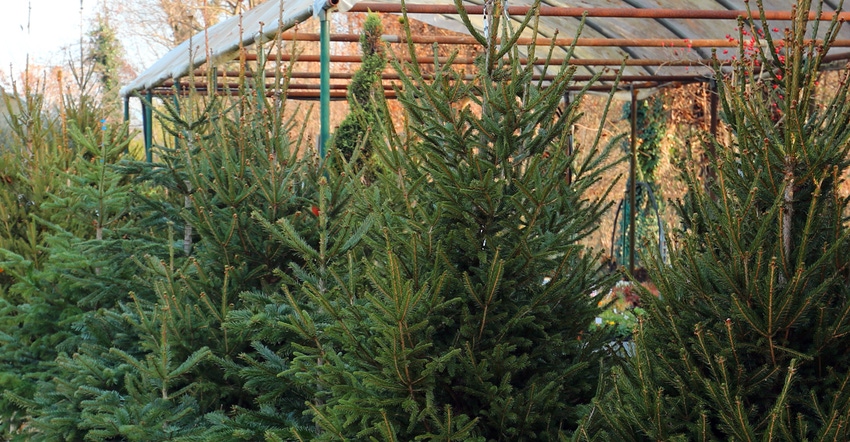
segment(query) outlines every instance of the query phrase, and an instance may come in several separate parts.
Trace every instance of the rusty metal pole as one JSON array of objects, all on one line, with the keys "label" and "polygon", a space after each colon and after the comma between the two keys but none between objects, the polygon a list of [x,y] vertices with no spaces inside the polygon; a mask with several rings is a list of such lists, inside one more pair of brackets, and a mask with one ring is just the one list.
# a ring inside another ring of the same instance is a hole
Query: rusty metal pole
[{"label": "rusty metal pole", "polygon": [[[679,67],[698,67],[709,66],[716,61],[712,59],[680,59],[676,60],[664,59],[578,59],[553,58],[549,60],[520,58],[518,62],[524,65],[529,64],[537,66],[548,65],[552,66],[566,64],[581,66],[605,66],[618,67],[622,65],[631,66],[656,66]],[[474,65],[478,60],[473,57],[417,57],[416,61],[422,64],[445,63],[450,61],[454,64]],[[266,60],[280,62],[320,62],[320,55],[310,54],[304,54],[296,56],[289,54],[269,55]],[[356,55],[333,55],[329,57],[331,63],[362,63],[362,56]],[[257,56],[253,54],[246,54],[245,61],[257,61]],[[396,57],[402,61],[414,61],[409,57]],[[725,66],[732,63],[721,59],[720,64]]]},{"label": "rusty metal pole", "polygon": [[709,82],[710,106],[710,133],[713,138],[717,135],[718,117],[718,93],[717,80],[712,78]]},{"label": "rusty metal pole", "polygon": [[[751,12],[744,10],[712,10],[690,9],[650,8],[593,8],[544,6],[538,8],[538,16],[555,17],[568,17],[579,18],[585,15],[589,17],[620,18],[686,19],[717,19],[736,20],[740,17],[746,18],[789,21],[794,19],[794,13],[789,10],[767,10],[762,13],[756,10]],[[409,14],[436,14],[451,15],[458,14],[457,8],[453,5],[445,4],[405,4],[403,8]],[[348,12],[370,12],[402,13],[402,6],[398,3],[383,3],[361,2],[354,5]],[[819,14],[811,10],[808,15],[809,20],[830,21],[837,15],[839,20],[850,21],[850,12],[823,12]],[[533,6],[513,6],[507,8],[508,15],[524,16],[532,10]],[[470,15],[483,15],[484,6],[478,5],[465,5],[465,12]]]},{"label": "rusty metal pole", "polygon": [[712,79],[709,83],[709,127],[710,141],[706,147],[707,150],[704,161],[704,186],[711,196],[711,184],[716,178],[717,173],[714,161],[716,157],[715,145],[716,141],[718,126],[718,94],[717,79]]},{"label": "rusty metal pole", "polygon": [[630,153],[629,184],[629,274],[633,276],[635,268],[636,219],[636,200],[637,178],[636,174],[637,158],[637,92],[633,84],[630,85],[631,99],[630,117],[631,123]]},{"label": "rusty metal pole", "polygon": [[[574,142],[574,127],[572,123],[568,129],[569,130],[567,143],[568,155],[571,157],[573,156]],[[564,112],[568,112],[571,102],[571,95],[569,90],[564,93],[563,101],[564,100]],[[571,158],[570,165],[567,172],[567,184],[570,185],[572,184],[572,167],[574,163],[574,159]]]},{"label": "rusty metal pole", "polygon": [[[519,37],[514,43],[519,46],[533,45],[546,46],[552,44],[559,46],[596,47],[644,47],[667,48],[737,48],[739,44],[738,39],[722,39],[700,38],[691,39],[679,38],[590,38],[586,37],[576,38],[537,38]],[[420,34],[408,36],[394,34],[385,34],[380,37],[384,42],[395,44],[404,44],[408,43],[427,44],[476,45],[477,41],[474,37],[467,35],[428,35]],[[314,42],[320,41],[320,34],[314,33],[287,32],[280,35],[279,39],[283,41]],[[335,33],[330,35],[330,40],[334,42],[355,43],[359,42],[360,34],[344,33]],[[850,47],[850,39],[837,39],[831,42],[830,47]],[[804,44],[820,45],[825,42],[821,39],[805,39]],[[778,39],[773,41],[785,43],[783,39]],[[496,38],[495,42],[500,43],[501,39]]]}]

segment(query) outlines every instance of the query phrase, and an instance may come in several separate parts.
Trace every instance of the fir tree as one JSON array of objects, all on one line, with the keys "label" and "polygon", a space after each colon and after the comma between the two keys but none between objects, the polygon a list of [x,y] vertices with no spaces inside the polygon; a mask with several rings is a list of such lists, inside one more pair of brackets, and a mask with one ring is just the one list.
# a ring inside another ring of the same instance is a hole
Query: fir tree
[{"label": "fir tree", "polygon": [[[69,189],[63,175],[77,159],[78,153],[65,146],[61,123],[45,104],[44,97],[37,88],[27,87],[23,90],[14,89],[12,94],[4,95],[4,102],[9,114],[7,140],[0,152],[0,263],[0,322],[3,332],[0,336],[0,366],[3,373],[0,384],[6,394],[0,402],[0,419],[4,430],[13,434],[25,427],[26,414],[19,405],[9,402],[9,393],[31,398],[35,391],[38,381],[49,377],[49,365],[56,353],[56,347],[68,336],[67,324],[62,324],[65,299],[52,291],[51,284],[43,284],[38,280],[50,262],[49,240],[55,233],[44,220],[64,224],[70,219],[70,212],[53,209],[46,204]],[[67,227],[74,234],[84,234],[79,225]]]},{"label": "fir tree", "polygon": [[[10,288],[9,307],[4,311],[3,322],[18,325],[7,329],[9,342],[4,347],[4,359],[18,355],[9,374],[20,372],[29,388],[6,389],[5,396],[26,411],[28,422],[23,429],[28,437],[51,439],[61,434],[66,438],[75,433],[79,422],[77,410],[56,398],[55,382],[65,376],[64,365],[55,361],[65,353],[72,354],[85,345],[113,343],[112,336],[104,335],[97,322],[103,312],[116,308],[129,290],[134,274],[133,253],[151,250],[150,245],[138,239],[127,177],[114,169],[114,164],[122,158],[129,142],[126,126],[118,125],[98,132],[69,127],[69,135],[75,147],[74,158],[66,170],[53,170],[50,175],[60,182],[62,191],[48,193],[49,200],[38,204],[42,214],[32,216],[33,222],[45,230],[43,265],[37,266],[6,250],[6,256],[15,258],[11,272],[18,281]],[[66,398],[73,404],[80,404],[72,395]],[[51,430],[42,432],[44,423]]]},{"label": "fir tree", "polygon": [[[693,206],[684,216],[689,227],[669,268],[657,263],[650,272],[661,293],[661,300],[648,299],[648,314],[636,331],[637,352],[612,380],[611,391],[599,399],[585,436],[602,440],[848,440],[850,419],[850,310],[846,215],[847,200],[838,189],[847,170],[850,145],[850,108],[846,72],[839,86],[820,103],[816,98],[820,67],[840,24],[836,21],[824,24],[807,20],[810,8],[820,13],[822,4],[798,3],[793,23],[785,31],[784,44],[772,37],[767,21],[741,23],[740,40],[747,33],[759,41],[739,48],[745,57],[734,65],[729,77],[717,68],[724,116],[735,136],[732,146],[724,146],[714,139],[716,178],[705,191],[694,170],[687,171]],[[816,35],[824,36],[824,43],[808,40]]]},{"label": "fir tree", "polygon": [[381,78],[386,65],[385,50],[382,39],[383,27],[380,18],[377,14],[370,13],[366,18],[363,24],[363,31],[360,37],[360,44],[363,60],[360,69],[354,74],[348,89],[348,100],[350,112],[340,124],[334,135],[332,142],[347,160],[351,160],[357,152],[361,152],[363,162],[368,159],[372,144],[369,140],[371,132],[376,130],[380,122],[384,117],[383,107],[384,95]]},{"label": "fir tree", "polygon": [[120,72],[123,62],[123,48],[116,35],[115,28],[109,23],[107,12],[102,10],[94,20],[92,29],[88,33],[88,61],[92,64],[91,68],[97,76],[97,81],[101,89],[101,96],[115,99],[114,94],[120,82]]},{"label": "fir tree", "polygon": [[[555,114],[575,68],[564,66],[549,85],[532,80],[534,67],[520,65],[517,49],[509,43],[535,18],[531,15],[515,33],[499,23],[497,12],[491,35],[474,34],[485,44],[475,81],[467,81],[448,64],[435,66],[434,79],[426,81],[416,62],[396,68],[403,81],[401,97],[411,133],[395,134],[389,121],[382,121],[381,146],[372,151],[380,166],[370,187],[361,192],[355,208],[363,220],[375,215],[375,227],[366,231],[363,246],[331,266],[331,285],[318,285],[305,278],[287,291],[292,311],[286,326],[301,337],[287,376],[316,395],[308,404],[317,428],[295,428],[299,440],[411,440],[415,438],[449,440],[556,440],[576,427],[583,403],[587,405],[595,392],[605,337],[586,332],[598,310],[588,294],[610,282],[599,273],[595,254],[579,244],[594,229],[607,204],[586,194],[588,187],[599,180],[611,148],[591,148],[571,155],[566,147],[569,129],[579,117],[574,103],[560,117]],[[501,34],[505,45],[485,45]],[[458,104],[467,102],[480,109],[480,113]]]},{"label": "fir tree", "polygon": [[[125,162],[114,164],[126,151],[126,128],[115,127],[108,137],[93,131],[80,132],[71,138],[80,155],[61,176],[69,192],[50,196],[53,210],[66,218],[42,217],[36,221],[50,232],[51,260],[37,272],[23,273],[39,311],[27,304],[12,306],[7,322],[25,320],[28,325],[9,342],[27,342],[20,337],[38,335],[46,352],[29,356],[34,364],[19,368],[27,373],[21,389],[6,394],[27,415],[26,436],[37,439],[211,440],[221,428],[208,422],[227,421],[237,409],[252,411],[255,396],[266,392],[238,379],[240,355],[246,360],[259,359],[263,351],[249,345],[255,328],[224,325],[231,312],[245,308],[239,295],[244,292],[259,297],[274,291],[280,278],[273,269],[284,268],[299,257],[271,239],[261,220],[286,218],[310,239],[318,219],[311,209],[316,202],[314,182],[321,176],[298,152],[300,138],[292,140],[293,124],[282,118],[285,108],[265,100],[265,94],[253,94],[248,84],[245,93],[233,102],[215,99],[205,103],[195,96],[177,106],[163,106],[162,122],[174,136],[174,145],[158,146],[157,163]],[[287,408],[280,413],[301,414],[304,401],[299,399],[297,411]],[[223,440],[233,440],[235,425],[224,430]],[[8,357],[14,356],[16,349],[7,345]],[[33,310],[26,318],[22,316],[21,309]]]},{"label": "fir tree", "polygon": [[[327,172],[317,166],[318,162],[299,149],[303,136],[292,120],[283,117],[287,110],[283,101],[269,101],[261,91],[263,78],[257,84],[243,83],[242,95],[234,101],[218,98],[205,102],[196,96],[178,106],[166,106],[161,118],[175,139],[174,145],[158,149],[159,163],[135,165],[141,179],[170,190],[143,198],[152,215],[144,221],[153,225],[165,225],[174,232],[184,231],[182,244],[177,242],[167,263],[152,256],[144,265],[154,286],[154,297],[136,297],[135,306],[123,306],[123,316],[132,321],[143,342],[167,341],[174,362],[193,361],[189,381],[177,385],[187,393],[164,402],[148,393],[132,397],[149,401],[133,404],[139,411],[181,409],[184,413],[179,422],[168,423],[175,435],[188,440],[256,440],[278,428],[288,428],[303,422],[304,394],[281,382],[275,365],[289,353],[294,334],[279,334],[279,286],[314,261],[277,240],[270,225],[284,225],[308,244],[319,249],[327,237],[319,233],[321,220],[336,217],[338,209],[318,195],[337,194],[319,183],[328,181]],[[110,349],[110,353],[124,352],[140,361],[148,359],[148,352],[135,347]],[[101,422],[111,422],[124,417],[102,412]],[[194,357],[196,348],[208,348],[207,355],[199,359]],[[129,372],[143,380],[147,376],[137,367]],[[116,393],[130,392],[129,386],[118,386]],[[165,323],[162,339],[158,326]],[[355,224],[337,222],[346,228]]]}]

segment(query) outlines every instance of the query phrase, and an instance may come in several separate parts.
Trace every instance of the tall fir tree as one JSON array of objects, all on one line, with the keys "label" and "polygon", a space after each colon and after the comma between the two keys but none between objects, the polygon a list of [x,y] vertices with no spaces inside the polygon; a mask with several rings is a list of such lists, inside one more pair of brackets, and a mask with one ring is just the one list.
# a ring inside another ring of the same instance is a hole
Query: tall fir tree
[{"label": "tall fir tree", "polygon": [[[272,102],[253,87],[262,87],[262,78],[258,84],[245,83],[240,98],[204,100],[194,96],[176,106],[161,106],[163,126],[175,136],[156,148],[156,162],[115,162],[126,154],[127,128],[110,128],[110,136],[101,137],[101,131],[72,131],[71,144],[80,154],[59,173],[44,173],[46,177],[61,176],[63,193],[45,192],[51,203],[37,205],[59,215],[35,218],[35,225],[47,231],[45,243],[52,248],[49,261],[34,271],[26,260],[10,254],[5,267],[38,303],[21,303],[12,298],[4,320],[15,333],[7,342],[29,344],[24,335],[47,350],[35,355],[31,349],[4,345],[3,362],[24,354],[34,362],[8,374],[18,388],[7,392],[10,408],[24,421],[22,437],[34,440],[216,440],[232,440],[241,433],[231,424],[223,434],[215,423],[230,418],[234,410],[253,410],[255,397],[266,392],[240,380],[238,361],[259,359],[263,351],[249,346],[256,328],[224,325],[231,312],[243,309],[242,292],[261,299],[278,288],[275,269],[286,267],[299,256],[273,241],[260,220],[286,218],[310,239],[318,221],[311,208],[317,204],[315,183],[322,176],[313,160],[298,151],[302,135],[284,115],[286,109],[282,102]],[[301,414],[304,400],[297,400],[297,409],[285,408],[280,414]],[[21,314],[21,309],[34,310],[28,317]]]},{"label": "tall fir tree", "polygon": [[[51,170],[50,176],[61,183],[61,191],[48,192],[48,200],[39,204],[40,214],[31,215],[32,221],[45,231],[43,264],[37,265],[8,250],[3,251],[12,265],[10,271],[17,282],[10,287],[9,307],[3,311],[3,323],[18,325],[8,328],[3,358],[15,358],[14,369],[6,373],[20,373],[28,388],[8,388],[4,395],[26,411],[28,422],[22,429],[26,437],[37,437],[41,410],[37,409],[45,395],[50,396],[52,379],[62,376],[63,367],[55,361],[63,352],[74,353],[83,345],[111,342],[97,327],[97,317],[118,305],[129,289],[133,276],[132,254],[151,249],[145,242],[130,237],[137,237],[130,199],[129,180],[113,167],[124,156],[129,140],[126,126],[120,125],[100,131],[82,130],[72,124],[68,134],[73,146],[73,159],[67,168]],[[56,424],[66,436],[73,434],[74,425]],[[66,408],[60,415],[66,421],[74,420]],[[54,397],[49,402],[55,404]]]},{"label": "tall fir tree", "polygon": [[[604,289],[610,281],[600,273],[595,254],[579,242],[595,229],[608,204],[586,192],[600,180],[613,144],[601,149],[596,144],[572,153],[567,148],[569,129],[580,118],[574,101],[560,117],[557,110],[575,69],[564,65],[549,85],[533,80],[534,67],[521,65],[518,50],[510,43],[525,30],[534,33],[532,13],[515,31],[495,13],[490,36],[474,33],[484,46],[475,80],[468,81],[448,63],[436,66],[433,78],[427,80],[416,62],[395,67],[403,81],[400,97],[410,133],[396,134],[392,122],[383,119],[373,156],[380,166],[371,185],[360,193],[355,208],[360,217],[375,225],[366,231],[362,246],[328,266],[330,279],[316,279],[311,271],[286,289],[291,311],[285,326],[300,337],[286,375],[315,396],[307,404],[316,426],[294,429],[299,440],[555,440],[575,428],[584,405],[594,396],[606,336],[586,331],[598,310],[589,293]],[[287,244],[301,243],[295,235],[285,235]],[[491,44],[500,35],[505,45]]]},{"label": "tall fir tree", "polygon": [[687,175],[693,204],[683,215],[687,225],[681,245],[669,267],[656,263],[649,272],[661,292],[660,300],[647,299],[647,314],[636,330],[636,354],[613,376],[610,392],[598,399],[584,436],[598,440],[849,440],[850,431],[850,268],[848,259],[847,200],[841,191],[850,151],[850,105],[846,72],[836,88],[817,98],[820,67],[841,23],[809,21],[809,11],[820,12],[823,4],[801,1],[796,4],[794,20],[784,31],[784,40],[774,37],[766,20],[739,23],[742,56],[728,73],[716,68],[724,118],[735,136],[731,146],[712,139],[716,177],[705,189],[693,169]]},{"label": "tall fir tree", "polygon": [[[121,306],[119,319],[112,322],[130,329],[139,339],[127,347],[113,346],[100,358],[109,370],[112,363],[126,368],[126,380],[105,390],[108,394],[93,395],[83,409],[85,419],[80,424],[91,437],[102,435],[139,440],[158,440],[167,436],[187,440],[231,440],[240,434],[235,423],[222,431],[216,423],[222,419],[229,424],[235,410],[252,410],[256,395],[262,394],[238,377],[239,361],[259,357],[250,345],[254,328],[225,325],[231,313],[245,308],[240,294],[249,293],[260,299],[276,289],[279,277],[273,273],[298,258],[289,250],[271,241],[262,224],[254,215],[274,220],[287,216],[299,230],[311,231],[316,218],[311,211],[313,193],[309,157],[303,158],[298,149],[301,137],[292,119],[283,118],[286,109],[282,102],[273,102],[253,87],[263,87],[246,79],[241,96],[233,100],[218,97],[207,101],[195,96],[177,106],[163,106],[162,125],[174,136],[174,142],[158,148],[156,164],[136,163],[129,168],[139,174],[139,180],[155,185],[160,190],[141,196],[150,216],[143,223],[171,231],[171,257],[152,256],[140,261],[148,291],[135,293],[133,300]],[[121,410],[111,406],[117,398],[125,404]],[[166,383],[173,394],[160,393]],[[85,372],[89,367],[77,365],[76,372]]]},{"label": "tall fir tree", "polygon": [[[15,89],[3,98],[9,115],[9,134],[0,154],[2,177],[0,181],[0,306],[0,322],[2,326],[0,359],[3,375],[0,384],[6,394],[0,402],[0,420],[8,438],[26,426],[27,415],[21,407],[10,400],[9,394],[30,397],[34,394],[39,380],[49,378],[52,369],[49,365],[56,354],[56,349],[71,333],[63,307],[71,301],[56,290],[57,278],[49,282],[40,280],[52,265],[50,243],[58,233],[50,224],[64,226],[63,230],[73,236],[91,234],[91,224],[75,222],[73,213],[49,204],[56,198],[72,193],[66,173],[79,161],[84,152],[71,147],[60,117],[51,112],[39,88],[26,85],[23,90]],[[75,107],[75,116],[97,112],[86,104]]]}]

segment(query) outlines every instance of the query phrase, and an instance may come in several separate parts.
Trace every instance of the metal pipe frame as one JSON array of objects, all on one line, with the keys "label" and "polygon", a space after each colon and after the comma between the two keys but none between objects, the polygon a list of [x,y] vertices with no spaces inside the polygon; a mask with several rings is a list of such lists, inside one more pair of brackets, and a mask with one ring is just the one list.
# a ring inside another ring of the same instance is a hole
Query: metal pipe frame
[{"label": "metal pipe frame", "polygon": [[[700,74],[642,75],[625,75],[605,74],[598,76],[579,74],[572,76],[572,81],[590,81],[595,79],[599,81],[614,81],[618,79],[623,82],[665,81],[686,82],[699,82],[706,81],[710,78]],[[293,71],[289,77],[293,79],[320,79],[320,72]],[[218,73],[218,77],[235,78],[242,76],[250,78],[257,76],[254,72],[246,72],[242,73],[232,71],[224,73]],[[355,72],[330,72],[330,79],[353,79]],[[551,74],[543,75],[536,74],[531,77],[533,81],[549,81],[554,80],[556,76]],[[400,80],[400,76],[392,72],[384,72],[381,80]],[[259,74],[269,78],[276,78],[277,74],[275,71],[266,71]],[[208,73],[204,71],[195,71],[194,77],[206,78]],[[469,74],[458,78],[468,81],[473,80],[476,76]],[[423,72],[423,80],[429,80],[434,79],[432,75]],[[163,82],[162,86],[170,86],[175,83],[171,80]]]},{"label": "metal pipe frame", "polygon": [[330,109],[329,105],[330,101],[330,42],[329,38],[330,34],[329,26],[328,11],[324,9],[319,13],[320,27],[320,120],[319,149],[319,157],[322,161],[326,155],[327,145],[330,138]]},{"label": "metal pipe frame", "polygon": [[[707,59],[682,59],[678,60],[660,59],[624,59],[620,60],[608,59],[574,59],[554,58],[549,60],[521,58],[519,63],[524,64],[555,66],[565,64],[581,66],[671,66],[681,67],[700,66],[712,66],[715,60]],[[448,57],[416,57],[416,62],[422,64],[445,63],[451,60],[453,64],[470,65],[475,64],[475,59],[470,57],[456,57],[452,59]],[[294,56],[290,54],[281,54],[267,57],[267,61],[286,62],[320,62],[320,56],[311,54]],[[362,63],[362,57],[358,55],[332,55],[329,61],[333,63]],[[246,61],[257,61],[257,54],[246,54]],[[402,61],[413,62],[412,57],[397,57]],[[719,60],[720,65],[729,65],[732,61]]]},{"label": "metal pipe frame", "polygon": [[636,171],[637,163],[637,101],[637,91],[632,83],[630,87],[631,102],[630,105],[630,148],[629,171],[629,222],[628,241],[629,245],[628,270],[630,275],[634,275],[635,267],[636,224],[636,197],[637,175]]},{"label": "metal pipe frame", "polygon": [[[200,84],[205,88],[209,88],[205,83],[177,82],[170,80],[163,83],[160,87],[166,88],[176,87],[181,90],[188,90]],[[302,89],[319,90],[322,85],[315,83],[288,83],[285,88],[295,90]],[[220,90],[242,90],[244,86],[239,83],[217,83],[216,88]],[[348,84],[328,84],[329,89],[343,90],[347,90]],[[267,83],[263,86],[268,89],[275,89],[276,84]],[[383,85],[384,90],[393,90],[392,85]]]},{"label": "metal pipe frame", "polygon": [[[609,8],[541,7],[537,10],[541,16],[558,17],[594,17],[650,19],[702,19],[709,20],[746,18],[761,19],[760,11],[724,10]],[[324,33],[285,32],[277,38],[283,41],[303,41],[320,42],[323,49],[319,55],[308,54],[295,57],[289,54],[271,54],[263,59],[274,62],[307,63],[321,62],[325,67],[320,72],[293,72],[292,78],[319,79],[323,85],[331,79],[350,79],[354,75],[350,72],[338,73],[328,72],[327,63],[362,63],[362,57],[357,55],[330,55],[326,47],[329,41],[357,43],[360,34],[331,34],[323,28]],[[517,43],[521,45],[536,44],[542,46],[553,44],[560,46],[617,47],[721,48],[738,47],[737,39],[729,39],[611,38],[536,38],[520,38]],[[520,63],[540,66],[566,64],[616,69],[621,66],[660,67],[710,67],[717,61],[709,58],[675,59],[561,59],[543,60],[522,58]],[[348,12],[369,12],[458,15],[455,5],[367,3],[357,3]],[[627,75],[605,74],[597,79],[603,81],[642,82],[649,87],[656,87],[658,82],[692,83],[710,81],[711,72],[681,75]],[[410,37],[410,44],[478,44],[472,36],[430,36],[419,35]],[[791,20],[794,12],[771,10],[763,13],[765,20]],[[233,77],[276,76],[274,71],[260,73],[240,72],[219,72],[218,77]],[[810,13],[809,20],[831,20],[836,16],[836,12]],[[510,15],[525,15],[531,11],[531,6],[515,6],[507,8]],[[424,64],[448,62],[446,57],[417,57],[416,61]],[[384,35],[383,40],[392,43],[408,43],[407,38],[400,35]],[[464,8],[468,14],[483,14],[483,5],[469,5]],[[472,65],[475,59],[468,57],[455,57],[452,62],[459,65]],[[850,53],[828,54],[827,59],[839,61],[850,58]],[[588,75],[575,75],[572,81],[590,81],[597,77]],[[850,47],[850,40],[836,40],[832,47]],[[289,84],[291,90],[316,88],[312,85]],[[384,73],[382,80],[398,80],[398,74]],[[243,54],[244,61],[257,61],[257,54]],[[840,20],[850,20],[850,11],[838,14]],[[341,90],[345,85],[329,85],[328,89]],[[552,75],[536,75],[535,80],[544,80]],[[198,76],[207,75],[204,71],[198,70],[192,74]],[[166,81],[161,86],[175,86],[174,81]],[[155,94],[168,94],[156,87]],[[411,57],[399,57],[403,61],[412,61]],[[720,65],[727,65],[732,61],[721,61]],[[322,24],[327,27],[327,18]],[[821,40],[813,40],[817,45]],[[334,99],[340,98],[336,93]]]},{"label": "metal pipe frame", "polygon": [[[633,8],[592,8],[540,6],[538,15],[548,17],[568,17],[579,18],[584,16],[606,18],[686,19],[736,20],[740,17],[745,18],[773,20],[789,20],[793,19],[793,12],[784,10],[780,11],[776,10],[764,11],[763,16],[759,11],[731,10],[666,9],[662,8],[643,9]],[[458,15],[455,5],[400,4],[362,2],[354,5],[348,12],[367,12],[427,14]],[[809,20],[831,21],[837,15],[839,20],[850,21],[850,12],[823,12],[819,15],[815,12],[809,12]],[[508,15],[524,16],[532,10],[532,6],[511,6],[507,8]],[[468,15],[483,15],[484,7],[480,5],[466,5],[465,10]]]},{"label": "metal pipe frame", "polygon": [[[551,44],[558,46],[570,46],[574,44],[579,47],[642,47],[685,48],[699,47],[710,48],[737,48],[739,44],[738,39],[692,39],[654,38],[557,38],[553,39],[541,38],[520,38],[516,40],[517,45],[525,46],[534,44],[545,47]],[[407,44],[405,43],[425,44],[477,45],[478,41],[471,36],[438,35],[434,36],[422,35],[412,35],[409,41],[404,35],[387,34],[382,36],[382,40],[388,43]],[[279,36],[280,41],[305,42],[315,42],[320,41],[320,34],[310,33],[287,32]],[[359,42],[359,34],[338,34],[330,34],[330,42],[340,42],[355,43]],[[832,47],[850,47],[850,39],[840,39],[833,42]],[[824,40],[816,40],[808,39],[805,43],[822,44]],[[785,39],[774,39],[776,43]],[[498,44],[500,39],[495,39]]]},{"label": "metal pipe frame", "polygon": [[[276,91],[272,88],[265,92],[265,96],[272,97],[284,95],[289,99],[320,99],[320,92],[317,87],[309,87],[311,88],[293,89],[288,89],[283,93]],[[197,84],[191,88],[160,88],[152,90],[152,93],[157,96],[170,96],[174,95],[185,96],[196,93],[200,95],[209,95],[210,89],[204,84]],[[587,87],[583,86],[573,86],[567,87],[568,91],[578,91],[586,89],[590,91],[599,92],[609,92],[613,89],[611,85],[592,85]],[[241,88],[220,87],[212,89],[214,93],[222,95],[238,96],[245,91]],[[330,89],[330,98],[336,100],[343,100],[347,99],[347,90],[338,87]],[[655,87],[659,85],[657,82],[648,82],[646,83],[633,83],[635,88],[639,88]],[[398,98],[394,89],[385,87],[385,98],[392,99]],[[622,85],[618,90],[626,90]],[[254,89],[251,89],[252,92],[258,92]]]},{"label": "metal pipe frame", "polygon": [[[287,99],[304,99],[313,101],[317,101],[321,99],[321,91],[317,89],[299,89],[297,90],[288,90],[284,93],[273,91],[265,91],[264,96],[271,98],[285,94]],[[158,96],[181,96],[183,97],[196,94],[200,96],[211,96],[210,89],[204,86],[197,86],[193,89],[160,89],[154,90],[154,94]],[[224,88],[212,89],[212,94],[223,96],[238,96],[242,95],[244,91],[239,89]],[[329,90],[329,97],[331,101],[343,101],[347,100],[347,90]],[[389,90],[385,92],[385,97],[389,99],[397,98],[394,91]]]},{"label": "metal pipe frame", "polygon": [[152,162],[153,158],[152,150],[153,140],[152,123],[153,125],[153,114],[152,110],[154,93],[152,89],[148,89],[146,92],[146,96],[142,103],[143,115],[143,133],[145,152],[145,158],[148,163]]}]

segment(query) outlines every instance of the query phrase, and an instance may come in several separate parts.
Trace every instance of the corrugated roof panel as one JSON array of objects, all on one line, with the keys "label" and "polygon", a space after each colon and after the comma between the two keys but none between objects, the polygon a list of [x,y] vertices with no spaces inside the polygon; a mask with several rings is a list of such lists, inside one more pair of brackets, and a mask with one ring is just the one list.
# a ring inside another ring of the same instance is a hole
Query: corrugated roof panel
[{"label": "corrugated roof panel", "polygon": [[[310,17],[314,0],[270,0],[242,15],[220,23],[175,48],[122,90],[123,95],[152,87],[166,80],[183,76],[207,60],[203,50],[208,40],[213,58],[228,58],[241,46],[253,43],[261,30],[268,38]],[[588,17],[581,37],[588,38],[649,39],[663,39],[684,45],[684,40],[725,39],[727,35],[737,37],[738,21],[730,19],[714,20],[686,18],[626,18]],[[712,70],[706,66],[686,66],[674,64],[690,60],[704,60],[711,56],[711,48],[687,47],[651,47],[631,45],[627,47],[611,47],[589,46],[577,47],[574,52],[576,61],[601,59],[666,60],[670,62],[659,66],[628,66],[623,74],[648,76],[652,75],[711,74]],[[579,0],[575,1],[547,0],[542,6],[600,8],[659,9],[717,11],[747,9],[744,0]],[[541,17],[539,31],[541,36],[566,38],[575,37],[581,20],[570,17]],[[457,32],[467,32],[458,15],[411,14],[412,18]],[[765,10],[790,11],[795,2],[787,0],[764,0]],[[778,36],[790,21],[770,21],[768,30]],[[738,52],[736,48],[721,48],[717,52],[719,59],[729,59]],[[591,74],[607,68],[581,65],[579,73]],[[480,31],[483,27],[483,15],[471,14],[471,21]],[[445,0],[410,0],[417,4],[454,4]],[[850,41],[850,25],[843,24],[839,38]],[[530,6],[532,0],[509,0],[509,6]],[[561,47],[554,54],[555,58],[565,58],[567,47]],[[824,11],[834,11],[834,5],[828,0]],[[350,0],[340,7],[344,10],[358,1]],[[464,1],[468,5],[482,5],[483,1]],[[399,4],[398,0],[377,0],[384,3]],[[850,52],[848,48],[837,48],[833,52]],[[822,36],[826,26],[825,22],[818,33]],[[190,53],[195,56],[190,63]],[[546,52],[537,52],[541,57]]]}]

